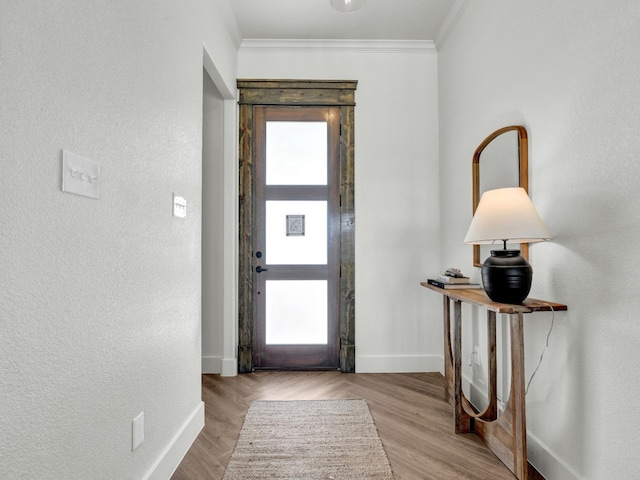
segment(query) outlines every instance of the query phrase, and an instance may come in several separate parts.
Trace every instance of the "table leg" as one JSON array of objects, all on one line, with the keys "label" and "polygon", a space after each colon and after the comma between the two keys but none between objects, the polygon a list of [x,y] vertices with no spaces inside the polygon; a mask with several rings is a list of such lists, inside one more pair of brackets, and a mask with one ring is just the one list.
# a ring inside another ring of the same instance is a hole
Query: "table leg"
[{"label": "table leg", "polygon": [[511,382],[511,395],[510,402],[512,406],[513,419],[512,419],[514,470],[516,477],[522,480],[526,480],[528,463],[527,458],[525,398],[524,357],[523,322],[523,314],[510,314],[511,358],[512,369]]},{"label": "table leg", "polygon": [[454,396],[453,379],[453,365],[451,339],[450,305],[449,297],[443,295],[443,316],[444,348],[443,352],[444,362],[445,394],[445,400],[453,405]]},{"label": "table leg", "polygon": [[488,405],[485,411],[484,419],[489,420],[493,420],[497,418],[497,371],[496,348],[496,313],[492,311],[487,311],[487,334],[488,340],[487,344],[488,350],[487,354],[488,362]]},{"label": "table leg", "polygon": [[509,397],[501,416],[493,420],[476,419],[474,425],[475,432],[482,438],[485,443],[515,475],[520,480],[528,480],[528,467],[526,445],[526,426],[525,403],[523,322],[523,314],[509,314],[511,351],[511,385]]},{"label": "table leg", "polygon": [[454,421],[455,433],[467,433],[471,431],[471,417],[464,411],[463,404],[461,365],[461,302],[454,299],[454,334],[453,357],[454,383]]}]

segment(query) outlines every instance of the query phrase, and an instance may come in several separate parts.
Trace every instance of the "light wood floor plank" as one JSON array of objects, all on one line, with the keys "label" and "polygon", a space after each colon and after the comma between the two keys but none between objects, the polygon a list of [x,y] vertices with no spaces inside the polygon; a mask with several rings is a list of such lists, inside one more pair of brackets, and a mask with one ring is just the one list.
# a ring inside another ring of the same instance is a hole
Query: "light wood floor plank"
[{"label": "light wood floor plank", "polygon": [[383,374],[342,374],[338,372],[258,372],[230,377],[204,374],[202,397],[205,404],[205,426],[173,476],[171,480],[221,480],[234,447],[249,405],[255,400],[274,400],[363,398],[367,401],[397,480],[502,480],[513,480],[515,476],[472,434],[454,435],[452,408],[444,399],[444,378],[438,373]]}]

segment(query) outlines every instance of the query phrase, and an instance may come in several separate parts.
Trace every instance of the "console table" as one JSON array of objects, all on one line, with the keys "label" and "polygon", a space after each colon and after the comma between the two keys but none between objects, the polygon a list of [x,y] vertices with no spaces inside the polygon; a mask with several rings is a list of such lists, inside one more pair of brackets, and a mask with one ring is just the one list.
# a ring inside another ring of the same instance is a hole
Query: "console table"
[{"label": "console table", "polygon": [[[525,399],[523,320],[524,314],[540,311],[567,311],[567,305],[527,298],[521,305],[504,304],[491,301],[482,289],[443,289],[422,281],[420,285],[443,295],[444,347],[445,397],[454,406],[454,425],[456,433],[475,432],[498,458],[521,480],[528,480],[530,466],[527,460]],[[480,413],[472,406],[462,391],[461,358],[461,342],[462,302],[482,307],[487,310],[488,358],[488,406]],[[497,406],[496,313],[509,315],[511,346],[511,384],[509,398],[502,414],[498,416]],[[451,300],[454,304],[453,327],[451,325]],[[453,350],[451,333],[453,328]]]}]

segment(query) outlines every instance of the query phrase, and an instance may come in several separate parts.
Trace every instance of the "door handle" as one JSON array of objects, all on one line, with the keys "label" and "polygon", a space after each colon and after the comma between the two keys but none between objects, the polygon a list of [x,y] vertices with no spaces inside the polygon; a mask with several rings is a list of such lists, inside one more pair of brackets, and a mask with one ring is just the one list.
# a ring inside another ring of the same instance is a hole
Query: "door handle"
[{"label": "door handle", "polygon": [[268,269],[266,268],[264,268],[259,265],[255,268],[255,270],[258,274],[259,273],[266,271],[268,271]]}]

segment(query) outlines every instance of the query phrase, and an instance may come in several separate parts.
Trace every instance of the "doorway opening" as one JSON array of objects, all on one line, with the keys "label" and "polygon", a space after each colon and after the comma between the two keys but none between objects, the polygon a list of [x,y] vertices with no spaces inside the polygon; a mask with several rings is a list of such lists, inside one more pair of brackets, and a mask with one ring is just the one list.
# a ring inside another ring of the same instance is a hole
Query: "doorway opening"
[{"label": "doorway opening", "polygon": [[222,369],[223,347],[222,341],[223,337],[223,295],[224,275],[223,263],[224,253],[223,222],[224,218],[223,151],[223,118],[224,100],[207,71],[203,67],[203,121],[202,144],[202,195],[201,278],[203,295],[201,301],[201,352],[203,373],[220,373]]},{"label": "doorway opening", "polygon": [[203,46],[202,123],[202,189],[201,206],[202,235],[201,250],[202,254],[201,327],[202,373],[217,373],[227,376],[237,375],[237,344],[235,323],[237,318],[236,289],[238,272],[236,263],[237,251],[238,214],[237,207],[237,163],[235,143],[236,136],[235,132],[237,104],[236,89],[227,84],[206,48]]}]

